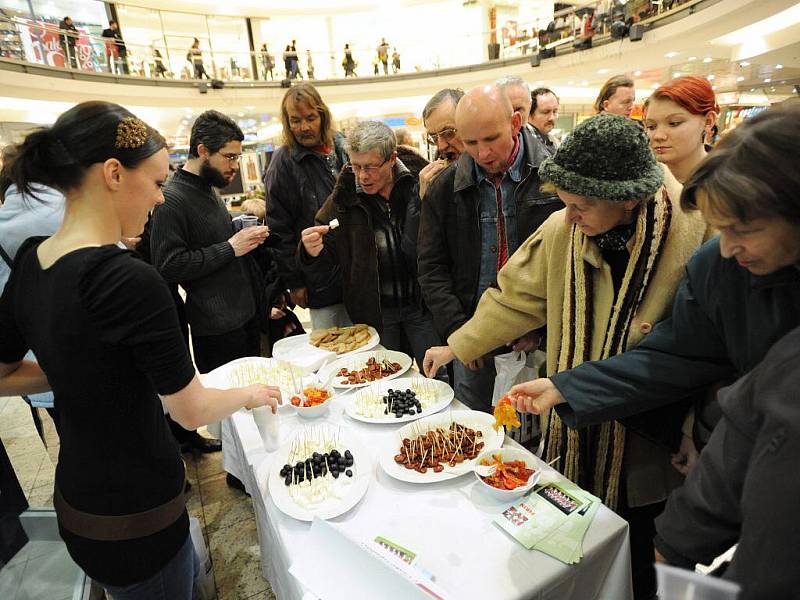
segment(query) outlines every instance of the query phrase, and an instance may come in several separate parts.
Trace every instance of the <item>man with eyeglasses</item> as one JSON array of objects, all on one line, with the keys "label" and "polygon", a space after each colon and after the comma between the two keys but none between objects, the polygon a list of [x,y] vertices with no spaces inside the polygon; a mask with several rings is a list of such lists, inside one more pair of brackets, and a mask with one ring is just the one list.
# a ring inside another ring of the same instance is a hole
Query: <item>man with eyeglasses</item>
[{"label": "man with eyeglasses", "polygon": [[[263,243],[269,234],[266,226],[247,227],[234,234],[230,215],[217,190],[230,184],[238,173],[244,135],[235,122],[217,111],[209,110],[199,116],[192,127],[188,160],[163,187],[165,202],[153,211],[151,235],[151,259],[166,281],[183,287],[186,293],[186,315],[191,328],[193,354],[198,371],[206,373],[234,359],[260,355],[260,334],[257,310],[270,311],[268,306],[257,306],[252,266],[248,254]],[[181,442],[203,452],[218,451],[221,447],[219,440],[209,440],[194,432],[186,432],[183,441],[180,431],[172,430]],[[238,487],[236,478],[229,476],[229,484]]]},{"label": "man with eyeglasses", "polygon": [[445,88],[436,93],[427,103],[423,110],[422,115],[428,145],[436,148],[436,159],[420,171],[420,197],[423,198],[431,182],[450,164],[457,160],[463,151],[463,146],[455,126],[455,116],[456,106],[464,93],[461,89],[453,88]]},{"label": "man with eyeglasses", "polygon": [[302,230],[313,225],[315,215],[333,190],[339,172],[348,159],[344,149],[344,136],[333,130],[331,113],[314,86],[307,82],[289,88],[280,104],[284,143],[275,152],[264,176],[267,202],[267,222],[273,235],[277,238],[278,267],[282,279],[289,289],[292,301],[301,307],[310,309],[312,329],[349,325],[350,321],[342,303],[340,269],[334,269],[326,280],[310,285],[296,259],[296,252]]},{"label": "man with eyeglasses", "polygon": [[[344,303],[354,322],[370,324],[380,332],[381,343],[388,349],[412,354],[420,366],[427,348],[439,344],[430,314],[423,305],[416,275],[416,240],[419,206],[418,177],[397,158],[396,138],[391,128],[377,120],[359,123],[349,134],[346,146],[351,164],[342,171],[333,192],[316,216],[317,225],[303,230],[297,258],[305,270],[309,281],[325,279],[336,266],[341,267]],[[337,218],[339,226],[332,230],[328,223]]]},{"label": "man with eyeglasses", "polygon": [[[517,247],[534,232],[549,215],[564,206],[555,194],[541,191],[537,168],[547,155],[530,130],[523,127],[524,116],[514,109],[505,91],[496,85],[474,88],[459,101],[454,121],[466,151],[432,183],[422,203],[418,243],[419,281],[425,302],[431,311],[438,334],[444,340],[471,317],[483,292],[496,284],[497,273]],[[501,349],[467,365],[454,362],[456,397],[473,409],[490,412],[495,375],[494,355],[508,350]],[[516,351],[536,349],[539,335],[532,332],[517,340],[508,340],[510,346]]]}]

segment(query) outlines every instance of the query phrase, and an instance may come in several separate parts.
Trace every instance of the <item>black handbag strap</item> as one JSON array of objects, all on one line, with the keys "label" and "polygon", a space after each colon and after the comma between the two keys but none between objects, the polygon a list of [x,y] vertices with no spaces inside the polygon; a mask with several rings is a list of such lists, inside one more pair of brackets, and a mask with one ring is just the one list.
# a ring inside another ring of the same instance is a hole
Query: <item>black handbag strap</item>
[{"label": "black handbag strap", "polygon": [[10,269],[13,265],[13,261],[11,258],[2,246],[0,243],[0,258],[1,256],[8,265]]}]

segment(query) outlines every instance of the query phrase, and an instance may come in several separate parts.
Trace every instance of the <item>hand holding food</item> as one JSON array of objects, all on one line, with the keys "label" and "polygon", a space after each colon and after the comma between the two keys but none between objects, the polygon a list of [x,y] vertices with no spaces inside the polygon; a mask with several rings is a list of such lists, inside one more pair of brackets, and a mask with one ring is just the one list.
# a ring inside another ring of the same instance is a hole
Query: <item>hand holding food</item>
[{"label": "hand holding food", "polygon": [[317,257],[322,251],[324,247],[323,236],[330,231],[331,227],[328,225],[322,225],[318,226],[315,226],[304,229],[301,234],[301,240],[308,255],[312,257]]},{"label": "hand holding food", "polygon": [[493,412],[495,418],[495,422],[492,428],[496,431],[502,426],[511,429],[520,427],[521,423],[518,417],[515,409],[507,394],[498,401]]},{"label": "hand holding food", "polygon": [[540,378],[534,380],[515,385],[509,391],[507,395],[517,411],[535,414],[544,414],[557,405],[565,402],[565,400],[549,378]]}]

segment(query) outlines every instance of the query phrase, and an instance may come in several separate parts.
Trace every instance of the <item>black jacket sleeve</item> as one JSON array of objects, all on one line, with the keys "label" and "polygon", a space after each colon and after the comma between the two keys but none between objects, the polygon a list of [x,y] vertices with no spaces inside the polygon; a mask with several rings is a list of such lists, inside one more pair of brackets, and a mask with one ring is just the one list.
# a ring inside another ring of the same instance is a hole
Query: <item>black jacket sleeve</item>
[{"label": "black jacket sleeve", "polygon": [[424,301],[431,312],[438,334],[444,339],[468,320],[468,316],[464,311],[461,303],[455,292],[452,271],[452,263],[446,242],[445,227],[447,215],[446,205],[452,195],[452,177],[447,178],[448,173],[442,173],[431,185],[421,203],[421,209],[417,248],[418,278]]},{"label": "black jacket sleeve", "polygon": [[267,223],[270,229],[270,234],[278,237],[280,242],[276,247],[276,256],[281,277],[287,287],[292,289],[306,287],[306,282],[301,268],[296,259],[297,246],[300,240],[296,227],[301,218],[300,191],[292,175],[293,169],[289,163],[292,159],[287,148],[285,152],[279,153],[270,164],[264,176],[267,201]]},{"label": "black jacket sleeve", "polygon": [[189,236],[186,219],[187,215],[182,213],[179,209],[169,204],[164,204],[155,209],[151,218],[151,257],[152,263],[168,283],[180,283],[204,277],[223,267],[235,259],[234,249],[227,240],[200,249],[191,249],[188,242]]},{"label": "black jacket sleeve", "polygon": [[691,393],[719,381],[732,380],[735,376],[735,370],[720,332],[720,326],[695,295],[696,278],[703,275],[689,268],[675,296],[671,316],[655,326],[650,334],[635,348],[605,360],[587,362],[573,369],[552,375],[551,379],[568,403],[557,406],[556,410],[567,425],[574,428],[622,418],[654,409],[687,397]]}]

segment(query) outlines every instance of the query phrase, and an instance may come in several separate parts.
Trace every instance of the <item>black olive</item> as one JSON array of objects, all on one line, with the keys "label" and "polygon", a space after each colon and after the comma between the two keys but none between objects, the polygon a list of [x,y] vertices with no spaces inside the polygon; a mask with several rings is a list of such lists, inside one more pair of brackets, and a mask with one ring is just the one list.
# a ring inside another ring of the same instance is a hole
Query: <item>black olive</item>
[{"label": "black olive", "polygon": [[333,477],[338,479],[340,473],[337,469],[337,471],[333,471],[332,469],[331,474]]},{"label": "black olive", "polygon": [[350,459],[347,459],[346,466],[348,466],[348,467],[353,465],[354,461],[352,458],[348,458]]},{"label": "black olive", "polygon": [[291,475],[285,477],[284,482],[286,486],[290,486],[292,483],[293,479]]},{"label": "black olive", "polygon": [[352,454],[349,450],[345,450],[344,455],[346,459],[348,459],[352,458]]},{"label": "black olive", "polygon": [[349,476],[347,477],[352,477],[353,475],[353,473],[351,469],[347,469],[345,472],[345,475]]}]

